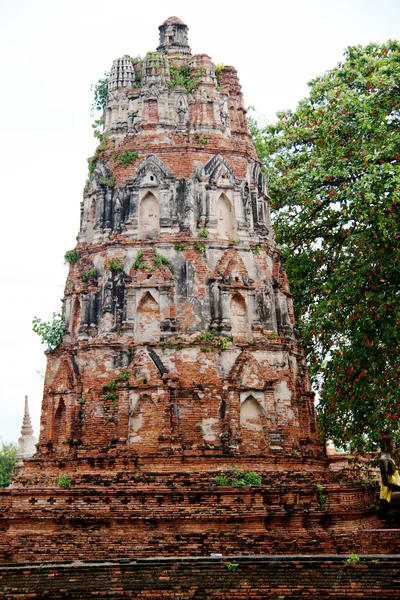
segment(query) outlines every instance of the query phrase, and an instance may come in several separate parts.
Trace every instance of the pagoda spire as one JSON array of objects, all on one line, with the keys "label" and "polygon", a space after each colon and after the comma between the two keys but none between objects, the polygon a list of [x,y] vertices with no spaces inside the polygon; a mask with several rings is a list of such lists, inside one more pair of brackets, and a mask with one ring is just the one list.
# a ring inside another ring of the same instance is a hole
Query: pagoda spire
[{"label": "pagoda spire", "polygon": [[33,434],[33,429],[31,421],[30,413],[29,412],[28,397],[27,395],[25,396],[24,415],[21,430],[21,435],[24,436],[32,436]]},{"label": "pagoda spire", "polygon": [[19,464],[21,464],[23,460],[30,458],[35,454],[36,450],[36,446],[37,440],[33,433],[33,429],[30,415],[29,410],[28,399],[28,395],[25,396],[24,413],[23,420],[21,430],[21,436],[18,440],[18,450],[17,457],[19,460]]}]

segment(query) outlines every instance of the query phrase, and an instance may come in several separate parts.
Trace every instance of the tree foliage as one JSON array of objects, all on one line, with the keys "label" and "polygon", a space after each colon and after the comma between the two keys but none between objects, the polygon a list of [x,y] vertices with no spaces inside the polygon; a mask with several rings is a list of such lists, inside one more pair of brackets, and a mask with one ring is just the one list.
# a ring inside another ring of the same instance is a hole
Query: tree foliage
[{"label": "tree foliage", "polygon": [[6,487],[10,484],[10,480],[16,460],[17,451],[17,447],[15,443],[10,443],[6,444],[2,442],[0,452],[0,488]]},{"label": "tree foliage", "polygon": [[108,93],[109,72],[104,72],[104,78],[98,80],[96,84],[91,84],[91,90],[94,94],[91,110],[91,115],[98,111],[103,111],[106,105]]},{"label": "tree foliage", "polygon": [[258,127],[254,121],[249,121],[257,148],[264,163],[275,213],[275,222],[294,296],[298,322],[306,345],[312,381],[319,394],[318,419],[323,436],[341,445],[348,442],[354,450],[374,449],[380,436],[390,431],[399,436],[400,395],[399,382],[400,304],[400,259],[399,246],[400,224],[400,91],[400,44],[389,40],[388,44],[348,47],[343,63],[309,83],[310,95],[301,101],[295,111],[280,112],[275,126]]},{"label": "tree foliage", "polygon": [[52,321],[46,322],[35,316],[32,322],[33,326],[31,329],[41,337],[41,343],[46,345],[46,352],[51,352],[57,348],[61,344],[65,330],[65,323],[61,314],[52,313]]}]

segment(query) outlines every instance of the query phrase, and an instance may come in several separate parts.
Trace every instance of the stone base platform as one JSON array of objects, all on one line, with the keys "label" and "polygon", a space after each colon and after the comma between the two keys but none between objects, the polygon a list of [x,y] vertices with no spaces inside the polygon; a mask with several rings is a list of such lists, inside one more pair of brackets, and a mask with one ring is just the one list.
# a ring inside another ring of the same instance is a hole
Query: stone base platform
[{"label": "stone base platform", "polygon": [[[364,548],[361,535],[364,530],[383,527],[377,516],[375,502],[376,490],[363,480],[337,483],[322,461],[306,459],[297,462],[281,457],[275,471],[273,462],[259,461],[257,471],[260,481],[254,485],[247,485],[243,478],[255,462],[250,459],[245,460],[224,458],[205,460],[182,460],[171,457],[151,466],[151,460],[115,461],[109,457],[96,464],[73,460],[40,462],[28,461],[12,487],[0,491],[0,562],[38,562],[51,560],[55,556],[63,560],[117,559],[122,556],[132,559],[145,556],[208,556],[214,552],[225,554],[314,554],[359,552]],[[380,553],[378,538],[364,552]]]},{"label": "stone base platform", "polygon": [[317,555],[313,556],[295,555],[244,556],[238,555],[225,555],[219,558],[191,557],[152,558],[131,560],[124,558],[117,561],[55,563],[12,565],[0,564],[0,585],[1,597],[9,600],[42,599],[138,598],[151,599],[170,598],[182,600],[269,599],[279,600],[301,598],[317,600],[355,598],[367,600],[398,598],[400,581],[400,555]]}]

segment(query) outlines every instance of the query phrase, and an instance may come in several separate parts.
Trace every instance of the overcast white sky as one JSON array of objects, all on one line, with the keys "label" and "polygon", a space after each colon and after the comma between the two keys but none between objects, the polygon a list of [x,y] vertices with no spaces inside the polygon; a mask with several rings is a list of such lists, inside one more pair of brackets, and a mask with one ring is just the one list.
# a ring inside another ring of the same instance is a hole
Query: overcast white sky
[{"label": "overcast white sky", "polygon": [[247,105],[253,105],[272,122],[278,110],[295,107],[298,101],[307,94],[307,81],[336,65],[341,60],[345,46],[400,38],[400,0],[267,0],[247,2],[221,2],[206,0],[199,2],[156,0],[151,2],[87,0],[0,0],[0,60],[2,87],[0,98],[1,132],[0,155],[1,232],[0,239],[0,440],[16,441],[19,436],[23,413],[24,395],[28,394],[35,434],[38,435],[43,382],[36,373],[45,370],[45,358],[39,338],[32,332],[31,318],[38,316],[46,320],[60,307],[67,270],[63,263],[64,252],[74,247],[79,224],[79,205],[87,171],[87,161],[97,144],[92,136],[90,110],[92,95],[89,87],[111,68],[112,60],[125,54],[142,55],[158,46],[158,27],[168,16],[179,16],[189,27],[189,40],[193,53],[206,53],[217,63],[235,66],[238,70]]}]

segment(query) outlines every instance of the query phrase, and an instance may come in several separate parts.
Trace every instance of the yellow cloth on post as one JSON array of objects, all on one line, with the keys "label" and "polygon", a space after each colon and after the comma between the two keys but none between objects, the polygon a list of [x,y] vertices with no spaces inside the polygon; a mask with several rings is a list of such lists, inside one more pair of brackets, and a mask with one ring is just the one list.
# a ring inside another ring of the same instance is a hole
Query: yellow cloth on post
[{"label": "yellow cloth on post", "polygon": [[[381,501],[383,499],[390,503],[392,495],[392,490],[388,487],[384,485],[383,484],[381,479],[380,486],[380,497]],[[395,484],[400,485],[400,475],[398,470],[396,470],[393,474],[388,476],[388,478],[389,482]]]}]

